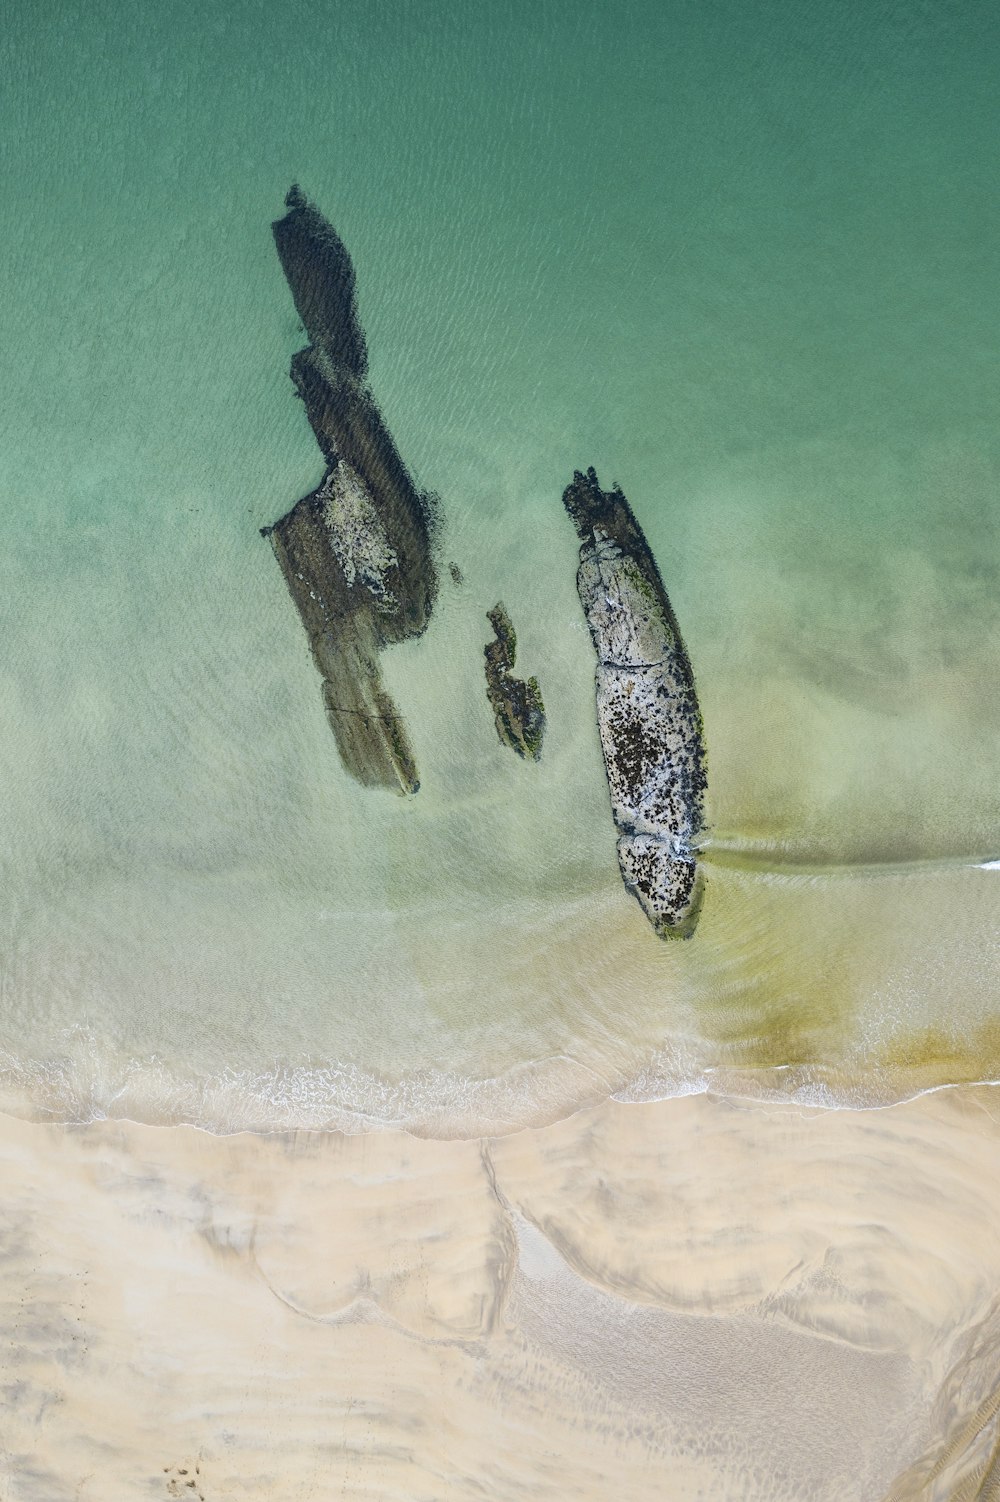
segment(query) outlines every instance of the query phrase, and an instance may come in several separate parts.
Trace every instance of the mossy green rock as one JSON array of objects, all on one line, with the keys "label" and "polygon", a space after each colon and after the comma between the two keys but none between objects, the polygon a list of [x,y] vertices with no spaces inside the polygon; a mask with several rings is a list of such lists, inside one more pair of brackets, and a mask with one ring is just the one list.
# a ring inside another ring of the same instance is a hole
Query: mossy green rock
[{"label": "mossy green rock", "polygon": [[496,638],[484,648],[487,692],[493,710],[497,732],[501,743],[509,746],[525,759],[539,760],[546,724],[544,706],[537,679],[533,677],[525,681],[514,677],[511,671],[516,661],[516,634],[509,616],[503,604],[499,602],[487,614]]}]

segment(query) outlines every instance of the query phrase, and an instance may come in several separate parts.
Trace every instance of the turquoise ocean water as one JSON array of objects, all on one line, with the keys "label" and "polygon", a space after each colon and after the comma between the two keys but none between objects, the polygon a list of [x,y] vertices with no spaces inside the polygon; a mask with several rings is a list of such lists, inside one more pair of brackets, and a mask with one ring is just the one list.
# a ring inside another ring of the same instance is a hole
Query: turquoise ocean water
[{"label": "turquoise ocean water", "polygon": [[[998,51],[995,17],[984,5],[539,4],[91,4],[51,12],[16,2],[4,31],[3,459],[0,1016],[3,1105],[29,1114],[184,1119],[219,1128],[400,1122],[438,1133],[542,1119],[609,1090],[634,1098],[719,1084],[851,1103],[1000,1071],[1000,881],[998,519]],[[353,254],[375,393],[417,481],[441,496],[441,564],[453,559],[427,636],[385,654],[386,681],[408,719],[423,785],[412,801],[358,789],[340,769],[302,627],[260,529],[317,482],[322,464],[286,371],[302,338],[268,229],[295,180],[331,218]],[[593,708],[593,655],[575,590],[576,540],[559,498],[575,467],[621,483],[652,543],[694,661],[709,745],[708,895],[694,940],[661,945],[620,883]],[[519,671],[539,675],[550,722],[542,763],[528,767],[497,743],[483,685],[485,610],[502,597],[519,631]]]}]

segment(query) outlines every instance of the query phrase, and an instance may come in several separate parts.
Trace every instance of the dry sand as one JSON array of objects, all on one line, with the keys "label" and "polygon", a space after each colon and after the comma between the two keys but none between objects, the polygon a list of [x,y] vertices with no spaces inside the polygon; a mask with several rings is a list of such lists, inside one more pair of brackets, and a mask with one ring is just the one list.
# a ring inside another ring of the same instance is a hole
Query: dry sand
[{"label": "dry sand", "polygon": [[606,1102],[552,1126],[485,1141],[428,1141],[396,1133],[215,1137],[195,1130],[103,1122],[75,1129],[0,1119],[2,1261],[0,1487],[2,1502],[128,1502],[186,1496],[210,1502],[322,1502],[357,1498],[425,1502],[524,1499],[805,1499],[809,1502],[957,1497],[970,1466],[983,1470],[994,1437],[1000,1278],[1000,1090],[966,1086],[879,1111],[825,1111],[699,1096],[641,1105]]}]

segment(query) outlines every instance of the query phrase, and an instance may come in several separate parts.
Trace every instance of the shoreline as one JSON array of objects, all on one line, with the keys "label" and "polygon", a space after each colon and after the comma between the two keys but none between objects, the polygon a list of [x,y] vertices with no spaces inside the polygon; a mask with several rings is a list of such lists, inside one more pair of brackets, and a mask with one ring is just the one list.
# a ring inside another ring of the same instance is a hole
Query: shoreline
[{"label": "shoreline", "polygon": [[[44,950],[13,996],[10,1032],[20,1049],[0,1050],[0,1108],[31,1119],[182,1121],[223,1132],[277,1128],[361,1131],[397,1126],[425,1136],[465,1136],[542,1124],[608,1095],[634,1099],[669,1098],[696,1090],[857,1108],[893,1104],[939,1086],[1000,1080],[1000,1026],[995,1017],[995,872],[961,870],[833,882],[715,872],[696,942],[666,946],[652,936],[638,907],[620,887],[562,903],[542,920],[540,903],[528,900],[500,908],[489,925],[476,912],[406,911],[370,924],[373,949],[351,955],[352,972],[321,1005],[321,979],[339,933],[324,920],[315,951],[287,937],[288,974],[255,970],[256,985],[211,961],[225,989],[210,1001],[206,977],[162,967],[112,975],[110,990],[92,981],[75,996],[71,1025],[58,1014],[69,995],[41,977],[66,974],[69,952]],[[120,1011],[127,993],[142,999],[132,1012]]]},{"label": "shoreline", "polygon": [[[476,1128],[446,1106],[432,1105],[411,1118],[382,1116],[340,1103],[324,1121],[288,1118],[223,1126],[185,1114],[157,1113],[155,1106],[143,1114],[118,1113],[95,1105],[89,1114],[59,1114],[25,1093],[13,1101],[0,1082],[0,1120],[75,1130],[105,1123],[152,1130],[186,1128],[223,1140],[243,1136],[265,1139],[299,1135],[358,1137],[397,1133],[423,1142],[469,1142],[516,1135],[523,1131],[542,1131],[606,1104],[641,1107],[704,1096],[715,1101],[852,1114],[894,1110],[929,1096],[956,1091],[998,1089],[1000,1077],[928,1078],[928,1070],[910,1071],[923,1079],[881,1083],[881,1088],[866,1089],[872,1082],[855,1082],[853,1098],[835,1094],[834,1071],[811,1071],[780,1065],[756,1071],[710,1065],[693,1079],[680,1079],[670,1086],[643,1072],[620,1086],[601,1079],[589,1093],[582,1093],[557,1105],[513,1106],[506,1113],[488,1105],[476,1110]],[[494,1088],[503,1095],[511,1075],[525,1074],[538,1066],[528,1066],[495,1079],[455,1082],[457,1088]],[[405,1093],[412,1080],[393,1086],[381,1081],[387,1093]],[[585,1066],[569,1061],[581,1076],[599,1077]],[[211,1081],[208,1089],[222,1087],[223,1081]],[[113,1093],[120,1100],[124,1089]]]}]

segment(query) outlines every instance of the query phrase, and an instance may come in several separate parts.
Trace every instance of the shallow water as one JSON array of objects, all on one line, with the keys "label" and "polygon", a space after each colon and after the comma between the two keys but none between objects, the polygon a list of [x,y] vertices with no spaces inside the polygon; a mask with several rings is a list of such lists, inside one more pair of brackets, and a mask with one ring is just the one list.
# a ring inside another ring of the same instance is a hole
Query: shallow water
[{"label": "shallow water", "polygon": [[[530,6],[282,4],[200,8],[91,5],[49,27],[20,5],[4,39],[9,122],[2,158],[12,214],[4,290],[5,732],[1,746],[3,1105],[26,1115],[186,1120],[215,1128],[400,1124],[441,1136],[510,1129],[614,1092],[631,1099],[715,1087],[858,1105],[1000,1071],[996,920],[1000,855],[996,377],[991,318],[997,280],[995,34],[986,7],[881,7],[820,17],[811,6]],[[268,231],[293,178],[328,212],[354,255],[374,389],[416,478],[441,496],[441,552],[466,578],[443,588],[427,637],[385,653],[385,681],[408,719],[423,786],[412,802],[358,789],[339,767],[301,625],[259,532],[319,478],[318,455],[286,374],[301,337]],[[576,544],[559,497],[576,466],[623,485],[655,551],[693,659],[709,740],[708,897],[695,939],[661,945],[621,886],[594,717],[592,652],[574,586]],[[519,632],[519,672],[539,674],[550,725],[541,764],[524,766],[496,742],[483,684],[484,612],[501,597]]]}]

